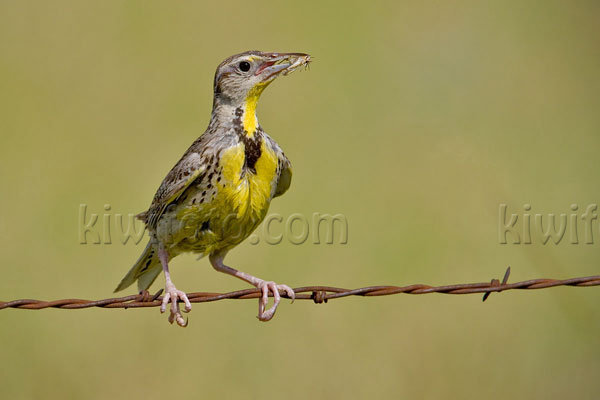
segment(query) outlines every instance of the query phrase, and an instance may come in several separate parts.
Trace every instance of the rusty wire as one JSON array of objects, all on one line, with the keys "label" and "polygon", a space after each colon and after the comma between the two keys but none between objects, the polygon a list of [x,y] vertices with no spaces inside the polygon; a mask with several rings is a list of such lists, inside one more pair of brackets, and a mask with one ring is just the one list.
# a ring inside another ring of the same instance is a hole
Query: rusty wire
[{"label": "rusty wire", "polygon": [[[417,284],[406,286],[373,286],[350,290],[342,288],[323,286],[310,286],[295,288],[296,300],[312,300],[316,303],[322,303],[332,299],[353,296],[381,296],[397,294],[427,294],[431,293],[454,294],[467,294],[484,293],[483,302],[491,293],[517,289],[541,289],[560,286],[587,287],[600,285],[600,275],[559,280],[555,279],[535,279],[509,284],[510,266],[506,271],[502,283],[497,279],[493,279],[489,282],[446,285],[442,286],[432,286],[421,284]],[[48,308],[73,309],[80,309],[93,307],[110,308],[133,308],[156,307],[161,305],[162,299],[162,289],[152,296],[146,291],[137,295],[99,300],[67,299],[48,301],[25,299],[16,300],[5,302],[0,302],[0,309],[14,308],[34,310]],[[196,292],[187,294],[190,302],[195,303],[211,302],[228,299],[255,299],[261,296],[258,289],[247,289],[226,293],[216,293]],[[284,293],[280,293],[282,297],[288,297]]]}]

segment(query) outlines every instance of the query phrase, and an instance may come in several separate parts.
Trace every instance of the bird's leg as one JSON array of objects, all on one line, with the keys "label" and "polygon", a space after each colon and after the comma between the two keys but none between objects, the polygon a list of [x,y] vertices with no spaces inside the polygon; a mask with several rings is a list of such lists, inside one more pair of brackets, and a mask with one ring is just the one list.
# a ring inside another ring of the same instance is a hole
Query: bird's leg
[{"label": "bird's leg", "polygon": [[178,290],[172,282],[170,278],[170,275],[168,267],[168,259],[169,257],[167,252],[161,244],[158,251],[158,255],[161,262],[166,282],[165,287],[165,294],[163,297],[162,304],[160,309],[161,313],[164,313],[170,300],[171,303],[169,321],[172,324],[175,320],[179,326],[183,327],[187,326],[187,321],[184,321],[178,304],[178,300],[184,301],[185,307],[185,311],[188,312],[191,310],[191,304],[185,292]]},{"label": "bird's leg", "polygon": [[[261,290],[262,295],[259,299],[259,304],[258,319],[264,322],[269,321],[273,317],[281,299],[279,291],[280,290],[284,291],[294,302],[295,296],[294,292],[288,285],[279,285],[271,281],[265,281],[263,280],[225,265],[223,262],[224,258],[224,254],[216,254],[209,257],[211,264],[217,271],[229,274],[245,281],[251,284]],[[272,307],[266,310],[265,309],[268,303],[269,290],[272,294],[273,292],[274,302]]]}]

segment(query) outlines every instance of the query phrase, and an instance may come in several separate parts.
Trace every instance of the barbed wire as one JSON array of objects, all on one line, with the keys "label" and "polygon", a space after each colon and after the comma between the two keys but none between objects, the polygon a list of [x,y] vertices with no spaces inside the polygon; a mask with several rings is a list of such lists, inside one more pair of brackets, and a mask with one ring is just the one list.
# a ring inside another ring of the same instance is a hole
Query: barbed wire
[{"label": "barbed wire", "polygon": [[[405,286],[372,286],[355,289],[348,289],[326,286],[308,286],[295,288],[296,300],[312,300],[316,303],[323,303],[333,299],[354,296],[383,296],[399,294],[428,294],[432,293],[451,294],[471,294],[484,293],[483,302],[491,293],[517,289],[524,290],[542,289],[560,286],[587,287],[600,286],[600,275],[567,279],[535,279],[509,284],[510,267],[508,267],[501,282],[497,279],[493,279],[489,282],[458,284],[439,286],[416,284]],[[140,308],[161,306],[162,301],[162,289],[152,296],[146,291],[136,295],[98,300],[66,299],[47,301],[28,299],[21,299],[4,302],[0,302],[0,310],[11,308],[35,310],[49,308],[72,309],[81,309],[94,307],[107,308]],[[201,303],[218,301],[228,299],[255,299],[261,296],[258,289],[247,289],[226,293],[212,293],[202,292],[186,293],[191,303]],[[281,297],[288,298],[285,294],[281,292]]]}]

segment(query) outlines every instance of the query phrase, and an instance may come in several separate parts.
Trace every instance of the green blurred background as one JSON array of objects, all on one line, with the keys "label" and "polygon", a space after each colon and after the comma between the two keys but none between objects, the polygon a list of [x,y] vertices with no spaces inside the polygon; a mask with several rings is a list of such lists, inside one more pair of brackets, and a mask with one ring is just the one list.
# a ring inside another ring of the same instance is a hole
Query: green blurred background
[{"label": "green blurred background", "polygon": [[[145,210],[162,178],[194,139],[204,131],[210,115],[213,70],[224,57],[249,49],[308,52],[316,59],[309,70],[278,80],[265,92],[258,110],[262,126],[280,143],[295,166],[292,190],[272,204],[271,211],[283,214],[344,213],[349,221],[348,245],[242,245],[228,256],[229,264],[261,277],[295,286],[326,284],[349,288],[379,284],[486,282],[512,267],[511,281],[542,277],[565,278],[599,273],[600,229],[595,221],[595,244],[500,245],[498,241],[498,206],[506,202],[510,212],[523,213],[523,204],[531,203],[533,213],[570,213],[570,204],[600,203],[598,156],[600,147],[600,8],[596,1],[426,2],[268,2],[255,1],[181,2],[129,1],[4,1],[0,3],[0,188],[2,260],[1,298],[107,298],[142,250],[142,244],[80,245],[78,241],[78,206],[85,202],[89,211],[102,214],[104,203],[123,214]],[[475,398],[594,397],[600,387],[600,289],[557,288],[548,290],[494,294],[483,304],[480,296],[399,296],[343,299],[319,306],[303,301],[284,301],[272,323],[258,323],[256,301],[226,301],[194,305],[187,330],[170,325],[157,309],[0,311],[1,360],[0,391],[1,398],[126,398],[205,397],[365,398],[374,396]],[[247,287],[242,282],[214,271],[206,261],[183,255],[172,263],[175,283],[185,291],[229,291]],[[161,276],[152,291],[164,284]]]}]

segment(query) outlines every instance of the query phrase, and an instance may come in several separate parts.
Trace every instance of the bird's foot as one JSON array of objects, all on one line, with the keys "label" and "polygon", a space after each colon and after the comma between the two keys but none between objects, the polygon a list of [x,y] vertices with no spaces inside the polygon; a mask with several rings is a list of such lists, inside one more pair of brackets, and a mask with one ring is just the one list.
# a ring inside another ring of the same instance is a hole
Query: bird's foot
[{"label": "bird's foot", "polygon": [[[259,299],[259,307],[258,320],[265,322],[271,320],[275,313],[281,299],[279,291],[281,290],[294,301],[295,299],[295,293],[288,285],[279,285],[271,281],[261,281],[255,286],[262,292],[262,296]],[[274,303],[269,309],[266,309],[268,302],[269,291],[273,293]]]},{"label": "bird's foot", "polygon": [[182,327],[186,327],[188,323],[183,317],[180,310],[178,302],[180,299],[185,305],[184,309],[186,313],[187,312],[191,311],[192,306],[185,292],[176,289],[176,288],[171,282],[167,282],[165,289],[165,294],[163,297],[162,304],[160,310],[163,314],[166,310],[168,303],[171,302],[170,315],[168,319],[171,324],[176,321],[178,325]]}]

